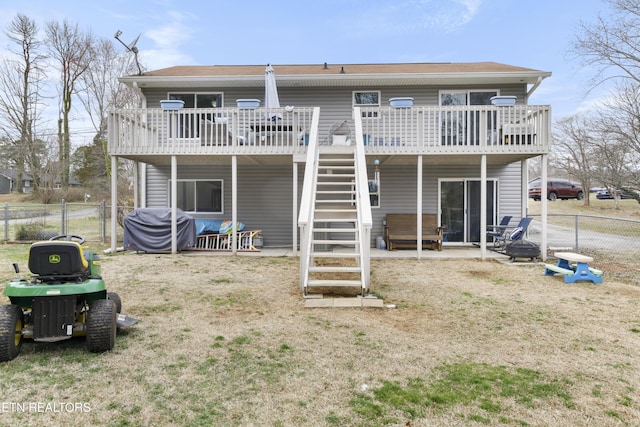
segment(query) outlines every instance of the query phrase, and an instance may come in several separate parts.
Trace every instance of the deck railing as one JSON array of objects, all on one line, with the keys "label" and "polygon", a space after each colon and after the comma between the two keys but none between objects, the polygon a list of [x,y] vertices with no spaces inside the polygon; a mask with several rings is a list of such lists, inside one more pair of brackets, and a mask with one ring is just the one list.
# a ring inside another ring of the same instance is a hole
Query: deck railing
[{"label": "deck railing", "polygon": [[549,106],[516,105],[507,107],[489,106],[423,106],[407,108],[377,107],[361,107],[358,115],[356,111],[356,120],[361,119],[363,136],[368,153],[454,153],[458,152],[473,153],[544,152],[550,150],[551,136],[551,119]]},{"label": "deck railing", "polygon": [[[118,156],[221,154],[301,154],[306,152],[314,111],[312,107],[263,108],[253,109],[225,108],[196,109],[188,108],[179,110],[143,109],[120,110],[111,114],[109,126],[109,153]],[[354,108],[355,121],[359,121],[366,154],[432,154],[443,153],[487,154],[520,153],[531,154],[548,153],[551,148],[551,112],[549,106],[516,105],[504,107],[492,106],[419,106],[408,108],[376,107]],[[330,131],[319,129],[319,140],[331,140],[322,134]]]},{"label": "deck railing", "polygon": [[178,110],[144,109],[119,110],[111,114],[109,126],[109,152],[113,155],[155,155],[260,153],[279,154],[305,153],[314,109],[310,107],[297,108],[259,108],[255,109],[221,108],[200,109],[196,108],[186,108]]}]

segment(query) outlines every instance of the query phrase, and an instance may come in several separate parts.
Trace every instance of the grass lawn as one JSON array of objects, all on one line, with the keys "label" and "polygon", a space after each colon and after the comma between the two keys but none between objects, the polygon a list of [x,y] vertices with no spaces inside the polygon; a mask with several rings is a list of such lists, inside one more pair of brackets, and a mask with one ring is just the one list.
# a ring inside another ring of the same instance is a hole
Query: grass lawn
[{"label": "grass lawn", "polygon": [[[237,257],[197,253],[166,255],[121,253],[103,257],[103,275],[110,290],[120,293],[125,312],[140,319],[138,325],[119,333],[114,350],[103,354],[87,353],[83,338],[52,344],[25,342],[17,358],[0,366],[0,425],[215,426],[612,426],[635,425],[640,417],[640,287],[607,279],[603,286],[584,282],[567,286],[560,277],[544,277],[541,264],[511,264],[492,261],[372,260],[372,291],[397,308],[337,309],[306,309],[298,284],[297,258]],[[14,276],[10,264],[18,260],[26,270],[26,245],[0,245],[0,287]]]},{"label": "grass lawn", "polygon": [[[594,194],[590,195],[589,205],[585,205],[585,201],[571,200],[557,200],[553,202],[547,200],[548,214],[576,215],[591,215],[640,220],[640,203],[633,199],[629,199],[619,200],[618,206],[616,207],[614,200],[600,200],[596,199]],[[541,211],[541,202],[528,199],[528,215],[540,215]]]}]

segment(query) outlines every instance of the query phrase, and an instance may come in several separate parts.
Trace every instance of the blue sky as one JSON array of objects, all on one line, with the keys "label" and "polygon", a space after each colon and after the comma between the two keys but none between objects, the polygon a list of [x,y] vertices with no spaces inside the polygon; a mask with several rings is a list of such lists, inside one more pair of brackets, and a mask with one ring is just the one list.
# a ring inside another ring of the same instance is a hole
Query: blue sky
[{"label": "blue sky", "polygon": [[[121,39],[128,42],[141,34],[138,44],[141,61],[149,70],[176,65],[256,64],[434,62],[463,62],[492,61],[553,72],[529,101],[533,104],[551,104],[555,118],[569,115],[589,106],[597,92],[585,97],[585,89],[591,70],[581,70],[577,61],[568,58],[567,52],[580,20],[593,21],[599,11],[607,11],[609,6],[604,0],[583,0],[579,2],[555,0],[327,0],[316,2],[297,1],[209,0],[97,0],[87,1],[57,0],[0,0],[0,24],[3,30],[19,11],[37,21],[42,29],[47,21],[68,19],[102,37],[112,38],[117,30],[123,31]],[[3,33],[0,37],[0,55],[6,51],[6,38]]]}]

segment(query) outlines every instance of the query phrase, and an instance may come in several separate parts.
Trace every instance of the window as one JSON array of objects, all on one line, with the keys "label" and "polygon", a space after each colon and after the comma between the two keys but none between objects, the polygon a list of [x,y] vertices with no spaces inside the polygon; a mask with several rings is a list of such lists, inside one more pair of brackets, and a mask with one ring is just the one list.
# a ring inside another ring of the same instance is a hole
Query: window
[{"label": "window", "polygon": [[[223,180],[177,180],[177,207],[186,212],[194,212],[223,213]],[[169,203],[171,206],[171,180],[168,184]]]},{"label": "window", "polygon": [[169,93],[168,99],[175,100],[181,100],[185,102],[184,108],[219,108],[223,106],[223,95],[220,93]]},{"label": "window", "polygon": [[[365,91],[359,92],[353,92],[353,107],[380,107],[380,91]],[[377,112],[363,112],[362,115],[363,118],[368,117],[377,117]]]},{"label": "window", "polygon": [[[184,101],[184,108],[219,108],[223,106],[223,93],[168,93],[168,99],[175,100],[180,100]],[[201,120],[207,120],[212,122],[213,118],[211,114],[202,114],[196,116],[184,114],[178,116],[178,138],[195,138],[199,137],[200,123]]]},{"label": "window", "polygon": [[380,208],[380,188],[378,180],[369,180],[368,183],[369,188],[369,192],[370,204],[372,208]]},{"label": "window", "polygon": [[[443,145],[478,145],[480,133],[480,116],[478,112],[472,112],[465,109],[453,108],[442,113],[441,120],[441,137]],[[499,94],[497,90],[479,90],[475,91],[465,90],[453,90],[451,91],[441,91],[439,98],[441,106],[458,106],[491,105],[490,98]],[[487,134],[492,135],[495,130],[495,115],[493,115],[486,120]]]}]

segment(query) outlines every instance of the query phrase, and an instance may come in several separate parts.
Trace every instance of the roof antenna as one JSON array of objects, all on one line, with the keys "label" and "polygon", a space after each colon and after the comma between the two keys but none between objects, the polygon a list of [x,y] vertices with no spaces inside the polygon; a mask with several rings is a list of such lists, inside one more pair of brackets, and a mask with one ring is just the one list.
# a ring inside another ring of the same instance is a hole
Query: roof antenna
[{"label": "roof antenna", "polygon": [[142,70],[140,64],[138,60],[138,53],[139,51],[136,45],[141,35],[140,33],[132,42],[127,45],[119,38],[122,34],[122,31],[118,30],[113,37],[120,42],[129,52],[133,52],[135,61],[140,75],[143,75]]}]

